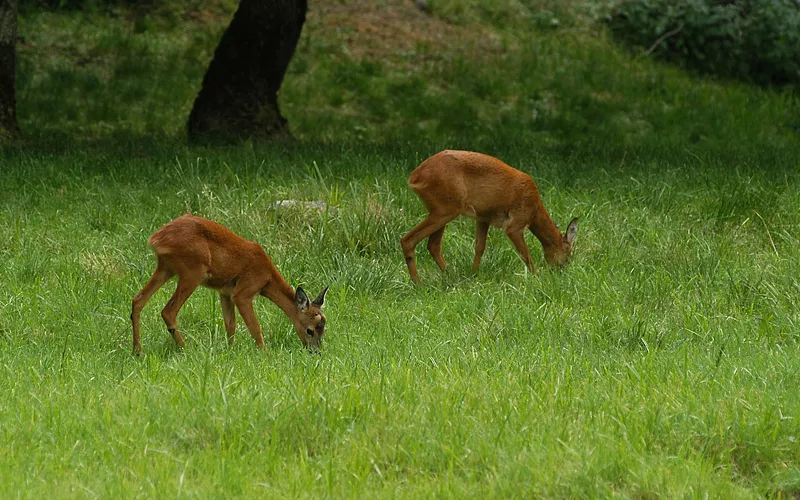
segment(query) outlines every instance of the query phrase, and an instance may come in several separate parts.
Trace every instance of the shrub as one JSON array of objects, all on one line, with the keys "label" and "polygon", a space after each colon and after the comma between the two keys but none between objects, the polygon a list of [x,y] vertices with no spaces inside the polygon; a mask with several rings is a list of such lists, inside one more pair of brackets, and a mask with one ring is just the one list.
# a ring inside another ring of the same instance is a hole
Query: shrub
[{"label": "shrub", "polygon": [[722,76],[738,78],[764,85],[800,84],[800,2],[795,0],[624,0],[613,6],[608,22],[612,32],[617,38],[629,44],[644,47],[647,54],[652,53],[674,62],[680,62],[693,69]]}]

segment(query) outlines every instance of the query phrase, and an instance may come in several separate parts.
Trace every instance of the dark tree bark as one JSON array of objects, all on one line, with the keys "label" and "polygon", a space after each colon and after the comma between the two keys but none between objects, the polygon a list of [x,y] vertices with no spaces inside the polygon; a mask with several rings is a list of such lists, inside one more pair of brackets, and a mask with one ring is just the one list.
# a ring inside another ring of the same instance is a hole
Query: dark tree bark
[{"label": "dark tree bark", "polygon": [[16,118],[15,81],[15,51],[17,20],[18,0],[0,0],[0,144],[18,135],[19,131]]},{"label": "dark tree bark", "polygon": [[288,134],[287,122],[278,109],[277,94],[298,41],[307,11],[307,0],[240,0],[239,6],[221,40],[205,76],[188,121],[189,140],[244,139],[262,139]]}]

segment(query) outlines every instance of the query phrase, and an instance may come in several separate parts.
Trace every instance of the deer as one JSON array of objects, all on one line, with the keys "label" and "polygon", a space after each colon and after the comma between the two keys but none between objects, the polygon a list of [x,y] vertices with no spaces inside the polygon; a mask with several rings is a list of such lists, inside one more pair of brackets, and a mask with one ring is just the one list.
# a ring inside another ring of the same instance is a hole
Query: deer
[{"label": "deer", "polygon": [[245,239],[218,223],[199,217],[186,214],[164,225],[149,238],[148,245],[156,256],[157,266],[149,281],[132,300],[133,351],[135,355],[141,355],[140,328],[140,313],[152,295],[174,276],[178,277],[176,290],[162,311],[161,316],[178,347],[184,347],[185,343],[177,325],[177,314],[188,298],[200,285],[218,292],[225,327],[229,343],[233,343],[236,327],[236,308],[259,349],[264,349],[262,330],[253,308],[253,299],[260,294],[278,306],[291,321],[303,345],[311,351],[318,350],[327,325],[323,311],[327,287],[311,302],[301,286],[294,290],[283,278],[261,245]]},{"label": "deer", "polygon": [[543,248],[545,260],[554,268],[564,268],[571,259],[578,226],[578,218],[573,218],[562,235],[545,208],[535,182],[528,174],[513,168],[497,158],[479,152],[444,150],[422,162],[410,175],[408,185],[421,200],[428,213],[424,220],[402,237],[400,242],[412,282],[420,283],[415,260],[415,248],[422,239],[428,238],[427,249],[443,273],[447,265],[441,251],[445,225],[462,215],[476,220],[476,236],[473,272],[477,273],[490,226],[502,227],[530,272],[537,273],[524,237],[525,228],[529,229],[540,242]]}]

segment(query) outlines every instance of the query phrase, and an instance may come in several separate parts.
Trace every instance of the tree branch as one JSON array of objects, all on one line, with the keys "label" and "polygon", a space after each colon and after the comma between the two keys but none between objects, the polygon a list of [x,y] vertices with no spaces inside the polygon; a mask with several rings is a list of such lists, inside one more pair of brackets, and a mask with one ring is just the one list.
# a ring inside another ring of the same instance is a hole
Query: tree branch
[{"label": "tree branch", "polygon": [[642,57],[646,57],[656,49],[662,42],[668,38],[677,34],[683,29],[684,25],[682,22],[677,28],[666,33],[659,37],[642,55]]}]

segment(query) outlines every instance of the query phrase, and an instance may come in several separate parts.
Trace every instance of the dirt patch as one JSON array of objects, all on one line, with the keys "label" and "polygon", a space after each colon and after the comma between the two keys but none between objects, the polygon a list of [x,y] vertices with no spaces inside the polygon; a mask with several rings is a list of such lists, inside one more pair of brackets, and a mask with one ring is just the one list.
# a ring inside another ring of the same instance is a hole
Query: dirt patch
[{"label": "dirt patch", "polygon": [[495,53],[502,50],[502,42],[499,36],[483,26],[471,25],[454,25],[418,9],[413,0],[362,0],[317,2],[311,1],[303,36],[341,44],[343,50],[356,59],[380,60],[411,56],[437,59],[446,54],[462,50],[480,53]]}]

